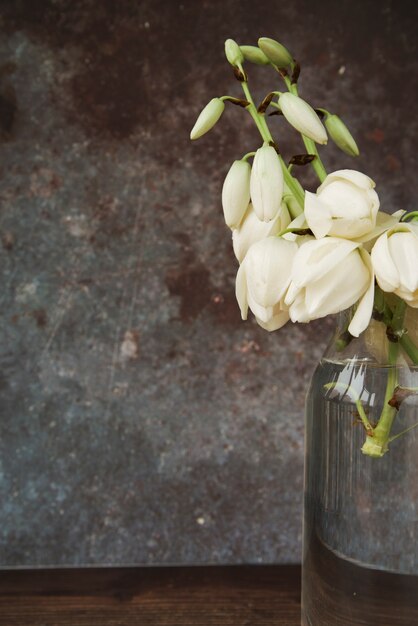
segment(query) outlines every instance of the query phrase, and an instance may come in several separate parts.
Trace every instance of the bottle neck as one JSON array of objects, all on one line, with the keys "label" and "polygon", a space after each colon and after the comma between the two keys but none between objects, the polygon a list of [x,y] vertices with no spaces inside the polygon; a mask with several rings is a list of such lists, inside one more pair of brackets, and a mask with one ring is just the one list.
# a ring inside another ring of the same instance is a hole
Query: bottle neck
[{"label": "bottle neck", "polygon": [[[335,318],[335,331],[323,357],[328,360],[343,362],[355,360],[384,367],[393,365],[393,345],[397,343],[397,338],[392,336],[386,325],[381,321],[371,319],[369,325],[357,339],[349,334],[348,329],[354,312],[353,307],[337,314]],[[407,306],[404,322],[404,337],[418,345],[418,310]],[[403,347],[404,339],[400,338],[397,363],[402,364],[417,364],[412,361]]]}]

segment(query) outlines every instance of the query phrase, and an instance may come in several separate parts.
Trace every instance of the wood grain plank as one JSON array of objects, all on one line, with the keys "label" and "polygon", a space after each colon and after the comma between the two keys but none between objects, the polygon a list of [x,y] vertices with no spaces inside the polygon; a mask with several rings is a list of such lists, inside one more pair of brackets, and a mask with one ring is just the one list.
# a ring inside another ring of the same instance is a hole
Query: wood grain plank
[{"label": "wood grain plank", "polygon": [[300,568],[296,566],[231,566],[225,567],[102,568],[62,570],[32,570],[0,572],[0,626],[284,626],[300,625]]}]

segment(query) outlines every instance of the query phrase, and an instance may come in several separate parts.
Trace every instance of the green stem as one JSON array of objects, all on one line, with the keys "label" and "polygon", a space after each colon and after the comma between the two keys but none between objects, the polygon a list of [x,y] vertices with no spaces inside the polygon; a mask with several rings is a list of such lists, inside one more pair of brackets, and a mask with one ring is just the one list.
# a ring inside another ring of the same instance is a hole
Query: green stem
[{"label": "green stem", "polygon": [[244,161],[251,157],[255,156],[256,152],[252,151],[250,152],[249,152],[242,157],[241,160],[245,160]]},{"label": "green stem", "polygon": [[266,135],[263,127],[261,123],[260,115],[258,112],[253,99],[249,90],[247,82],[243,81],[241,85],[247,100],[251,103],[247,108],[255,123],[264,141],[269,142],[270,140]]},{"label": "green stem", "polygon": [[412,221],[418,220],[418,211],[410,211],[412,212],[408,212],[403,215],[400,221],[402,222],[406,222],[409,218]]},{"label": "green stem", "polygon": [[[389,365],[383,409],[377,425],[373,430],[372,435],[367,435],[366,440],[362,448],[362,452],[369,456],[377,458],[382,457],[387,451],[390,438],[390,432],[397,413],[397,408],[390,405],[389,402],[393,396],[398,383],[397,361],[399,353],[400,345],[398,341],[389,341],[388,354],[388,365]],[[391,331],[395,334],[402,329],[406,308],[406,304],[403,300],[399,299],[395,307],[390,325]]]},{"label": "green stem", "polygon": [[315,154],[315,159],[310,163],[313,168],[321,183],[326,179],[327,173],[318,152],[318,150],[314,141],[306,136],[302,135],[302,138],[307,151],[310,154]]},{"label": "green stem", "polygon": [[324,388],[327,389],[337,388],[342,392],[348,394],[351,400],[355,403],[358,413],[366,431],[371,436],[373,436],[373,427],[368,419],[362,404],[359,396],[356,390],[351,386],[344,383],[336,382],[324,384]]},{"label": "green stem", "polygon": [[278,233],[276,237],[282,237],[286,234],[292,233],[290,234],[306,235],[311,233],[312,232],[308,229],[300,228],[286,228]]},{"label": "green stem", "polygon": [[283,79],[287,87],[288,91],[297,95],[297,85],[294,83],[293,85],[289,76],[283,76]]},{"label": "green stem", "polygon": [[389,368],[384,401],[384,406],[378,423],[371,436],[368,435],[362,448],[362,452],[367,455],[378,458],[383,456],[387,452],[390,433],[393,423],[397,413],[397,409],[388,404],[398,383],[398,375],[396,366],[396,362],[399,351],[399,343],[390,343],[388,353]]},{"label": "green stem", "polygon": [[407,305],[405,301],[400,298],[394,309],[392,318],[392,322],[391,326],[394,332],[399,331],[403,329],[404,317],[405,317],[406,309]]},{"label": "green stem", "polygon": [[418,348],[406,333],[400,338],[399,342],[402,348],[409,357],[414,365],[418,365]]},{"label": "green stem", "polygon": [[[392,328],[393,321],[392,323],[393,314],[391,309],[386,300],[385,295],[378,285],[375,286],[375,300],[374,304],[375,308],[382,317],[382,321],[388,328]],[[411,360],[413,365],[418,365],[418,348],[406,332],[405,334],[400,335],[399,342],[402,348]]]},{"label": "green stem", "polygon": [[397,439],[406,434],[410,431],[417,427],[418,427],[418,423],[416,423],[405,429],[396,435],[391,437],[390,437],[389,441],[390,443]]}]

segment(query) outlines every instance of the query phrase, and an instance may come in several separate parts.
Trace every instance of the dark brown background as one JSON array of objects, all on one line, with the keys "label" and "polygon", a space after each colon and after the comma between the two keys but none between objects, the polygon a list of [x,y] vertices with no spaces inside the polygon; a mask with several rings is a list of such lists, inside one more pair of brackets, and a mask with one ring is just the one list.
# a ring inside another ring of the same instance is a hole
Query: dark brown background
[{"label": "dark brown background", "polygon": [[[301,93],[316,106],[327,107],[344,117],[357,139],[363,155],[354,162],[330,146],[323,154],[328,170],[354,166],[374,177],[384,210],[416,209],[416,4],[412,2],[368,1],[256,3],[243,0],[190,2],[59,0],[2,2],[0,55],[1,197],[0,297],[2,316],[0,351],[0,562],[1,566],[102,563],[298,562],[301,525],[304,393],[331,326],[330,320],[286,328],[270,336],[251,322],[241,323],[234,297],[235,262],[220,207],[221,182],[232,160],[258,146],[259,139],[244,111],[230,107],[213,133],[192,145],[187,136],[200,109],[213,95],[241,94],[223,55],[223,41],[230,36],[247,45],[263,35],[281,39],[302,63]],[[251,68],[250,80],[258,100],[278,84],[269,68]],[[271,124],[287,156],[302,151],[297,138],[276,117]],[[306,186],[315,181],[304,173]]]}]

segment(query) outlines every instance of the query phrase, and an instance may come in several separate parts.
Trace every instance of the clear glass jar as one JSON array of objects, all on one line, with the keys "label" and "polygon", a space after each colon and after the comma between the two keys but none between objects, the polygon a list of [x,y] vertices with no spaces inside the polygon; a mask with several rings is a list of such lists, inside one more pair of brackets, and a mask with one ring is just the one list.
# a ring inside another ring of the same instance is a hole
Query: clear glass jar
[{"label": "clear glass jar", "polygon": [[[302,625],[310,626],[418,626],[418,427],[418,365],[410,357],[398,337],[391,337],[383,322],[373,320],[367,330],[358,338],[348,341],[347,331],[349,311],[338,316],[336,332],[324,356],[315,371],[307,398],[302,596]],[[408,340],[418,346],[418,309],[407,308],[404,325],[408,330]],[[367,423],[373,429],[384,415],[386,445],[378,435],[375,440],[372,431],[367,432]]]}]

